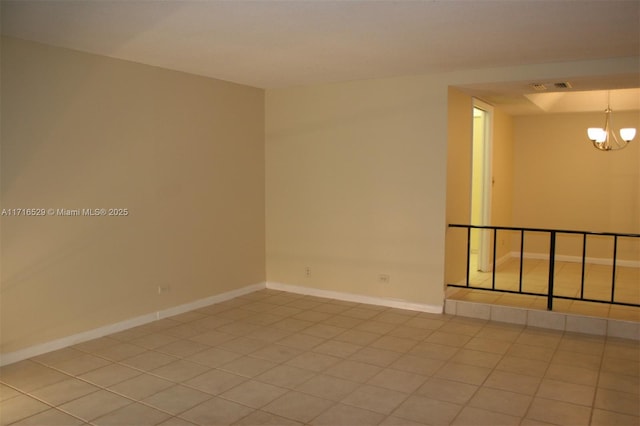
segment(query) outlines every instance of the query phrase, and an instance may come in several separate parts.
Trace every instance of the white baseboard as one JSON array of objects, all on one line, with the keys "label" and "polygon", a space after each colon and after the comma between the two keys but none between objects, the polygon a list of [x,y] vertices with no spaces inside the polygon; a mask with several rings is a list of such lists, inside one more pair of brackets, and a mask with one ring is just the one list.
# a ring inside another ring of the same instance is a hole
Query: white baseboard
[{"label": "white baseboard", "polygon": [[0,354],[0,366],[11,364],[36,356],[97,338],[125,330],[152,322],[157,319],[156,313],[150,313],[141,316],[119,322],[54,340],[32,346],[16,351],[4,354]]},{"label": "white baseboard", "polygon": [[511,253],[508,253],[504,255],[496,260],[496,266],[500,266],[501,265],[508,261],[511,257]]},{"label": "white baseboard", "polygon": [[[506,262],[512,258],[513,258],[513,253],[515,252],[510,252],[497,259],[496,260],[496,267],[498,267]],[[489,262],[489,269],[486,271],[482,271],[485,272],[490,272],[494,269],[493,268],[492,262]],[[519,254],[519,253],[520,252],[516,253]]]},{"label": "white baseboard", "polygon": [[159,319],[165,318],[228,300],[266,288],[266,284],[262,282],[198,300],[152,313],[129,319],[119,322],[47,342],[29,347],[16,351],[4,354],[0,354],[0,366],[11,364],[23,360],[49,352],[108,335],[129,329],[152,322]]},{"label": "white baseboard", "polygon": [[444,305],[432,305],[416,303],[397,299],[392,299],[375,297],[320,289],[273,282],[267,282],[265,288],[300,294],[352,302],[382,306],[438,314],[443,312]]},{"label": "white baseboard", "polygon": [[240,296],[264,289],[266,288],[266,282],[258,283],[220,294],[197,300],[186,304],[180,305],[157,312],[157,319],[166,318],[197,309],[230,300]]},{"label": "white baseboard", "polygon": [[[612,259],[606,258],[585,257],[585,263],[589,264],[605,265],[610,266],[613,264]],[[560,261],[576,263],[582,263],[582,257],[580,256],[556,255],[556,260]],[[615,264],[618,266],[640,268],[640,261],[630,260],[622,260],[618,259]],[[532,259],[549,260],[549,255],[542,253],[530,253],[526,252],[522,254],[524,259]],[[510,255],[513,258],[520,258],[520,252],[511,252]]]}]

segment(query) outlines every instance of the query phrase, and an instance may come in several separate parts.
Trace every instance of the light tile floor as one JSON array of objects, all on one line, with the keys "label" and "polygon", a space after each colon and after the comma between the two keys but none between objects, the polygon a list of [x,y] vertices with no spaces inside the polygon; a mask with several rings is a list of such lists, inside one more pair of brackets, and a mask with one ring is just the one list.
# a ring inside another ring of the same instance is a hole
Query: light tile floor
[{"label": "light tile floor", "polygon": [[0,368],[0,424],[5,425],[263,425],[423,425],[442,424],[465,425],[640,425],[640,342],[535,329],[446,315],[429,314],[299,295],[270,290],[265,290]]},{"label": "light tile floor", "polygon": [[[554,311],[631,321],[640,321],[640,307],[558,299],[554,299]],[[448,296],[453,299],[534,309],[546,310],[547,298],[542,296],[533,296],[465,289],[457,289]],[[585,270],[584,298],[600,300],[611,300],[612,266],[587,264]],[[554,269],[554,294],[573,297],[579,297],[582,272],[580,263],[556,261]],[[640,304],[640,268],[617,266],[616,271],[615,301],[620,302]],[[523,291],[546,294],[548,287],[549,266],[547,260],[523,259]],[[519,290],[519,258],[513,258],[496,267],[496,288],[506,290]],[[470,276],[469,281],[471,286],[492,288],[492,273],[477,271],[477,259],[474,254],[471,258]]]}]

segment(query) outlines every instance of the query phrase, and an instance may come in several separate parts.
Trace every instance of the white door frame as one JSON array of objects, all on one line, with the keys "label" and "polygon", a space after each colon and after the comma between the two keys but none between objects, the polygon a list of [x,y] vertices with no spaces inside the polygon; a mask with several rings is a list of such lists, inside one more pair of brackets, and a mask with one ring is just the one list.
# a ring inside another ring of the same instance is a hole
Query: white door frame
[{"label": "white door frame", "polygon": [[[481,204],[482,204],[481,225],[491,225],[491,202],[492,178],[493,118],[494,107],[478,99],[473,98],[473,107],[485,111],[484,133],[483,156],[482,198]],[[488,230],[480,230],[480,241],[478,255],[478,269],[482,271],[491,271],[490,246],[492,233]]]}]

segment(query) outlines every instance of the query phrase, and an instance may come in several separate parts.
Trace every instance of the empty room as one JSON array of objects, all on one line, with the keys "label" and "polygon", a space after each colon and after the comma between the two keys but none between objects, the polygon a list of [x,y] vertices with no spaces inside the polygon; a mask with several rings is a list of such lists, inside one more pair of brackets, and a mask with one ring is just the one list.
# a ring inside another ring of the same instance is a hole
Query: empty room
[{"label": "empty room", "polygon": [[0,425],[201,425],[636,425],[640,424],[640,137],[640,5],[636,0],[336,1],[306,0],[0,1]]}]

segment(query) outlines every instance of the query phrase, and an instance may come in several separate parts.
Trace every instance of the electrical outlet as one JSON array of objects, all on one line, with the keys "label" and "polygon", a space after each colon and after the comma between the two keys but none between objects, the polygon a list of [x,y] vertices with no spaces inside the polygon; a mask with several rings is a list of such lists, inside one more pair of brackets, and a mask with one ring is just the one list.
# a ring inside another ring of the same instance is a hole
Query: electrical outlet
[{"label": "electrical outlet", "polygon": [[158,294],[164,294],[169,292],[170,290],[170,286],[168,285],[164,286],[158,286],[157,291],[158,289]]},{"label": "electrical outlet", "polygon": [[390,282],[390,276],[387,274],[380,274],[378,278],[378,280],[380,283],[387,284]]},{"label": "electrical outlet", "polygon": [[305,266],[305,275],[307,278],[310,277],[311,273],[311,269],[308,265],[306,268]]}]

